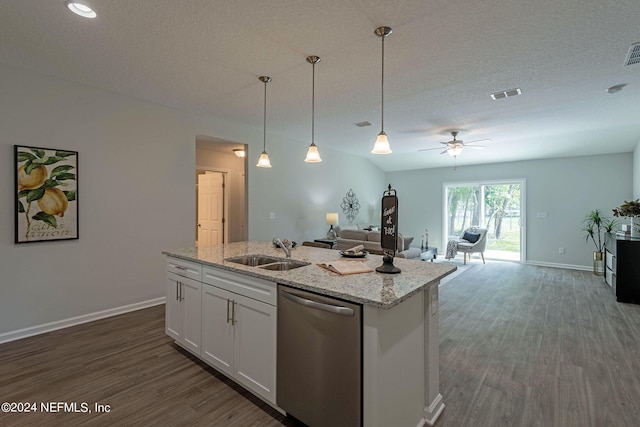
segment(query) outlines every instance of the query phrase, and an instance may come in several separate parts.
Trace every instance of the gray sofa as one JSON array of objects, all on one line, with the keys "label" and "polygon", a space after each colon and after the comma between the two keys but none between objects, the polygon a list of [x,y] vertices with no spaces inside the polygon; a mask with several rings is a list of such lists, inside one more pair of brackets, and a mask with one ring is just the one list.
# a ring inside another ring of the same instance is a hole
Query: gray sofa
[{"label": "gray sofa", "polygon": [[[373,231],[361,229],[355,229],[351,228],[347,229],[342,228],[338,232],[337,242],[332,249],[343,250],[349,249],[355,246],[362,245],[367,252],[374,254],[382,254],[382,249],[380,241],[381,237],[380,231]],[[410,245],[414,237],[405,237],[398,233],[398,240],[396,257],[411,259],[420,258],[421,252],[419,248],[411,248]]]}]

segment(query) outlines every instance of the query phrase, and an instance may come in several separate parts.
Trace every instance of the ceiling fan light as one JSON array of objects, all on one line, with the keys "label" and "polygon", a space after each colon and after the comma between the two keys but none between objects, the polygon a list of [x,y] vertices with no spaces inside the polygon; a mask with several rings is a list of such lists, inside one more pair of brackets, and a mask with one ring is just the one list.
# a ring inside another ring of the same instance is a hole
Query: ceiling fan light
[{"label": "ceiling fan light", "polygon": [[304,161],[308,163],[317,163],[322,161],[317,146],[313,143],[309,146],[306,157]]},{"label": "ceiling fan light", "polygon": [[270,160],[266,151],[263,151],[260,156],[258,162],[256,166],[258,167],[265,168],[271,168]]},{"label": "ceiling fan light", "polygon": [[374,147],[371,153],[376,154],[388,154],[392,153],[388,139],[387,135],[383,131],[378,134]]},{"label": "ceiling fan light", "polygon": [[447,148],[447,153],[452,156],[455,157],[461,153],[463,149],[461,146],[457,145],[455,146],[454,146]]}]

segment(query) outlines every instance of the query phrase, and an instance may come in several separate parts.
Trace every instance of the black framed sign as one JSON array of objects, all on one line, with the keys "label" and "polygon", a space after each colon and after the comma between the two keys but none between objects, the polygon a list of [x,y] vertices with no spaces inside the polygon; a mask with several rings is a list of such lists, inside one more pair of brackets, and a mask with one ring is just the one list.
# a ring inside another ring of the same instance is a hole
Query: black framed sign
[{"label": "black framed sign", "polygon": [[390,250],[395,252],[397,249],[397,229],[398,207],[398,200],[394,190],[387,191],[382,199],[381,246],[384,249]]},{"label": "black framed sign", "polygon": [[378,272],[388,274],[396,274],[402,271],[393,264],[393,259],[396,253],[397,248],[398,210],[398,200],[396,190],[392,189],[390,183],[388,189],[384,192],[381,204],[381,246],[383,250],[383,264],[375,269]]},{"label": "black framed sign", "polygon": [[16,194],[15,203],[15,243],[25,243],[58,240],[78,239],[78,153],[74,151],[14,145],[14,170]]}]

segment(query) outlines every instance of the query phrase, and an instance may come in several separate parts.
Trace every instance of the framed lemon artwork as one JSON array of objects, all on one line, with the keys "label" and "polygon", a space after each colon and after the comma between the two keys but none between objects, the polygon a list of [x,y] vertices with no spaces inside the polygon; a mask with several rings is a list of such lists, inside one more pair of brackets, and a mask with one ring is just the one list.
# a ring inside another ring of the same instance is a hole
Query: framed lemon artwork
[{"label": "framed lemon artwork", "polygon": [[78,239],[78,152],[65,150],[14,145],[16,194],[15,205],[15,243],[24,243],[74,239]]}]

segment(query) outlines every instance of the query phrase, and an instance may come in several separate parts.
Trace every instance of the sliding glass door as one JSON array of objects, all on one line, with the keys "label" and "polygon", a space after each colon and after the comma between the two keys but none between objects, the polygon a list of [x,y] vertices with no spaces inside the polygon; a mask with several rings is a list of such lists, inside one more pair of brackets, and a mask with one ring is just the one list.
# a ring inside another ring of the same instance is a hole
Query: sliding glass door
[{"label": "sliding glass door", "polygon": [[449,239],[461,237],[463,231],[469,227],[474,226],[488,229],[486,250],[484,254],[485,258],[515,261],[522,261],[524,257],[524,199],[525,184],[524,180],[515,180],[511,181],[489,182],[444,183],[444,227],[445,244]]}]

